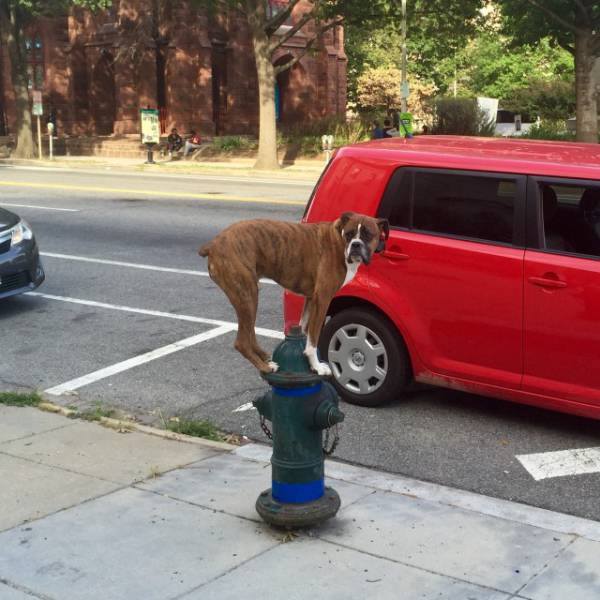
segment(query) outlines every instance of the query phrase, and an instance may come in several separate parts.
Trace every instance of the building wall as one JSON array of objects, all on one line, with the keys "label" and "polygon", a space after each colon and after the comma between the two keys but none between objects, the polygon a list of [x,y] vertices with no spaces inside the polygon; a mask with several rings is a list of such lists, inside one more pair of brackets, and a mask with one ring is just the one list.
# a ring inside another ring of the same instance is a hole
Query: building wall
[{"label": "building wall", "polygon": [[[152,19],[152,0],[116,0],[111,10],[94,14],[75,8],[68,17],[38,20],[27,32],[28,37],[42,39],[44,64],[44,102],[46,115],[54,111],[59,132],[80,135],[138,134],[139,108],[161,108],[164,128],[176,127],[183,132],[195,129],[205,135],[224,134],[256,134],[258,127],[258,90],[251,38],[244,18],[234,13],[212,17],[198,11],[185,1],[168,2],[157,28]],[[343,31],[338,27],[327,32],[316,46],[317,52],[306,55],[291,69],[278,78],[281,100],[281,125],[337,114],[344,115],[346,100],[346,59],[343,48]],[[9,63],[0,47],[0,111],[4,111],[9,130],[15,131],[15,114]],[[275,56],[275,63],[285,62],[304,50],[309,32],[299,31]],[[296,8],[296,14],[302,12],[302,1]]]}]

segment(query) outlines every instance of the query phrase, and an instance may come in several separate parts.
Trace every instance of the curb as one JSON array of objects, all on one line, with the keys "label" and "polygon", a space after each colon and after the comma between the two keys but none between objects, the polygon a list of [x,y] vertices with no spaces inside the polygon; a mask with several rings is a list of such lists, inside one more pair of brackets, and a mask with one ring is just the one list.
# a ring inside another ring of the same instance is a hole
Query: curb
[{"label": "curb", "polygon": [[[131,421],[123,419],[117,419],[106,417],[99,417],[97,422],[116,431],[138,431],[138,432],[175,441],[194,444],[225,451],[232,451],[238,448],[238,446],[224,442],[220,442],[173,432],[144,425]],[[66,408],[45,400],[36,405],[38,409],[43,411],[62,415],[71,418],[78,418],[78,411]]]}]

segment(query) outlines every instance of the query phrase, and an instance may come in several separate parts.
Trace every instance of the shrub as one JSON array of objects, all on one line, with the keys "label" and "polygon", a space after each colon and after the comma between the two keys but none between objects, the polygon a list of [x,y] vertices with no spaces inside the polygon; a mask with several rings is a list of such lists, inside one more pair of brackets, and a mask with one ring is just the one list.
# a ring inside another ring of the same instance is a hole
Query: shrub
[{"label": "shrub", "polygon": [[538,123],[533,123],[527,133],[522,134],[521,138],[535,139],[573,141],[575,140],[575,133],[568,131],[564,120],[560,121],[552,120],[542,120]]},{"label": "shrub", "polygon": [[467,135],[484,135],[491,136],[494,132],[493,122],[488,121],[486,115],[479,107],[476,98],[439,98],[434,101],[434,122],[432,132],[436,134]]},{"label": "shrub", "polygon": [[502,104],[505,108],[528,115],[530,119],[540,118],[550,121],[564,120],[575,112],[576,103],[574,82],[571,80],[557,79],[549,81],[531,78],[526,86],[515,89],[509,97],[503,99]]}]

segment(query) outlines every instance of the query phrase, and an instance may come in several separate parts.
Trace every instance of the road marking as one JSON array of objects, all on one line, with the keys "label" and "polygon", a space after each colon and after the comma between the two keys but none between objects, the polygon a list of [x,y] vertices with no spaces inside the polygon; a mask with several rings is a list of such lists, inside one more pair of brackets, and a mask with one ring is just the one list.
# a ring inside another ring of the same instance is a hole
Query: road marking
[{"label": "road marking", "polygon": [[54,387],[45,390],[46,393],[58,396],[67,392],[71,392],[111,376],[125,371],[200,343],[228,333],[232,331],[232,327],[223,325],[197,335],[186,338],[179,341],[162,347],[101,369]]},{"label": "road marking", "polygon": [[518,455],[516,457],[536,481],[549,478],[595,473],[600,472],[600,447],[575,449],[560,451]]},{"label": "road marking", "polygon": [[17,204],[13,203],[0,202],[0,206],[18,207],[25,208],[30,208],[44,210],[50,210],[66,212],[81,212],[80,209],[72,209],[62,208],[48,207],[36,205]]},{"label": "road marking", "polygon": [[[124,267],[173,273],[190,275],[195,276],[209,277],[208,272],[198,271],[156,266],[140,263],[133,263],[86,257],[48,252],[40,252],[40,255],[44,257],[84,262],[102,264],[106,265]],[[268,284],[277,285],[275,281],[268,279],[261,279],[260,282]]]},{"label": "road marking", "polygon": [[233,413],[240,412],[244,412],[250,410],[255,410],[255,408],[252,402],[250,402],[240,406],[232,411]]},{"label": "road marking", "polygon": [[[236,331],[238,327],[237,323],[178,314],[137,308],[93,301],[53,295],[36,292],[25,292],[29,296],[40,297],[46,299],[99,308],[146,315],[163,318],[168,318],[185,321],[217,326],[224,326],[229,327],[232,331]],[[257,335],[277,339],[284,339],[284,334],[278,331],[264,328],[256,327],[255,331]]]},{"label": "road marking", "polygon": [[22,187],[40,189],[50,189],[72,191],[81,191],[114,194],[130,194],[144,196],[168,198],[189,199],[209,200],[213,202],[230,202],[253,203],[281,205],[302,206],[306,205],[306,201],[298,201],[279,199],[273,199],[223,194],[216,196],[212,194],[202,193],[157,191],[148,189],[139,189],[61,184],[8,181],[0,181],[0,186],[11,187]]}]

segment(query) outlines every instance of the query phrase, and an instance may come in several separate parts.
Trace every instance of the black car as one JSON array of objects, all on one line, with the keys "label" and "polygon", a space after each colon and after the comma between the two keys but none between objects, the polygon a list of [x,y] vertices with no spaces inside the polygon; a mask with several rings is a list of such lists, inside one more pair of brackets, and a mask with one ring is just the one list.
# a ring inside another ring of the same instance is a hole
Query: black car
[{"label": "black car", "polygon": [[45,275],[39,257],[39,253],[36,241],[32,231],[28,224],[17,215],[0,207],[0,299],[35,289],[44,281]]}]

